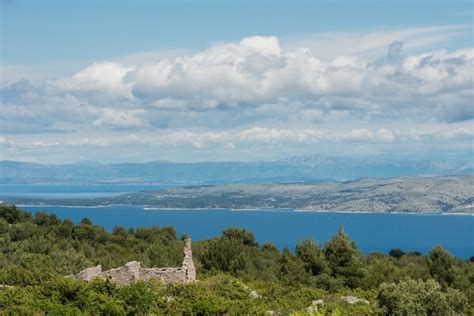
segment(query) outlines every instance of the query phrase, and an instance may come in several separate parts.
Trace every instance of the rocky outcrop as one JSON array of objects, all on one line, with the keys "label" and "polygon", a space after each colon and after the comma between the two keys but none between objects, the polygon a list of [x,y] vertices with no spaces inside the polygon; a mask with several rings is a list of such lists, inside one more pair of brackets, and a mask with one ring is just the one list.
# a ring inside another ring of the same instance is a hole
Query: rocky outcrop
[{"label": "rocky outcrop", "polygon": [[368,300],[359,298],[354,296],[344,296],[341,298],[349,304],[354,305],[352,304],[363,303],[368,305],[371,303]]},{"label": "rocky outcrop", "polygon": [[191,239],[185,239],[184,258],[181,267],[165,268],[142,268],[140,262],[135,261],[129,262],[122,267],[103,271],[100,265],[83,270],[76,274],[68,277],[86,281],[90,281],[95,278],[108,279],[119,284],[127,285],[134,281],[139,280],[147,281],[150,280],[156,280],[165,283],[190,283],[195,281],[196,277],[196,272],[192,257]]},{"label": "rocky outcrop", "polygon": [[353,305],[359,303],[370,305],[370,303],[368,300],[348,295],[350,296],[344,296],[333,298],[329,298],[328,302],[322,299],[312,300],[311,305],[306,308],[307,313],[311,315],[319,313],[318,312],[318,310],[322,305],[336,301],[342,301],[351,305]]}]

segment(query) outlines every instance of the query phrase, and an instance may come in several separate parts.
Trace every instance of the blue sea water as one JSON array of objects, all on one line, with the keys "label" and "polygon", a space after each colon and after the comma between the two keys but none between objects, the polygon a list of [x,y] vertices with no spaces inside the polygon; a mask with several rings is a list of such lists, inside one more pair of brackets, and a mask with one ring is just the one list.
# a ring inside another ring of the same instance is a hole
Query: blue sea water
[{"label": "blue sea water", "polygon": [[227,227],[238,227],[250,230],[261,243],[269,241],[281,249],[285,247],[293,249],[297,242],[310,237],[320,243],[327,241],[341,226],[364,253],[373,252],[386,252],[394,248],[400,248],[406,251],[418,251],[424,254],[436,245],[440,245],[459,258],[468,258],[474,255],[474,216],[464,215],[438,215],[346,213],[316,212],[299,212],[291,210],[270,210],[248,211],[218,210],[158,210],[150,211],[138,206],[116,206],[87,208],[83,207],[57,207],[49,206],[33,207],[21,207],[31,212],[42,211],[52,212],[61,218],[68,218],[76,222],[86,217],[110,230],[117,225],[126,227],[175,226],[178,236],[186,232],[195,240],[205,239],[217,236]]}]

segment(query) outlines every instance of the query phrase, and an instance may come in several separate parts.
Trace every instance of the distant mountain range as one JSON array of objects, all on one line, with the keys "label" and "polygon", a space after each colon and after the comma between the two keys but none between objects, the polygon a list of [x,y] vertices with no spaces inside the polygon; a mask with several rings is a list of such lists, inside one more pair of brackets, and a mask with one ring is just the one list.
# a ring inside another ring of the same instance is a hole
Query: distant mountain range
[{"label": "distant mountain range", "polygon": [[176,184],[252,183],[295,182],[346,181],[364,178],[384,178],[404,176],[419,176],[428,175],[432,176],[469,174],[474,172],[474,161],[395,160],[380,158],[364,158],[329,157],[314,155],[312,156],[302,156],[271,162],[218,162],[176,163],[165,161],[156,161],[145,163],[131,163],[101,164],[92,162],[60,165],[48,165],[10,161],[0,161],[0,183],[23,183],[27,184],[48,183],[151,183]]}]

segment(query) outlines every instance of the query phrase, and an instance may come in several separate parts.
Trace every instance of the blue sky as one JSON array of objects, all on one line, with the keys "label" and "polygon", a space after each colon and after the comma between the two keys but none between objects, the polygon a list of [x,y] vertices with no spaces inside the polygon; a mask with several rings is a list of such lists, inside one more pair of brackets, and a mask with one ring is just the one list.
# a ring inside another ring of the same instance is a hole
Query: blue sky
[{"label": "blue sky", "polygon": [[[244,37],[255,35],[275,35],[281,38],[321,32],[344,32],[354,30],[363,31],[457,24],[472,24],[472,1],[194,1],[102,1],[4,0],[2,4],[2,26],[3,62],[10,64],[30,64],[59,61],[91,61],[116,57],[143,51],[180,48],[193,49],[203,49],[213,42],[239,40]],[[449,48],[468,46],[473,39],[467,36],[449,44]]]},{"label": "blue sky", "polygon": [[3,0],[1,6],[1,71],[0,158],[56,163],[80,160],[119,161],[144,161],[158,159],[181,161],[216,160],[269,160],[299,154],[355,155],[407,155],[413,157],[471,157],[473,145],[473,1],[71,1],[37,1]]}]

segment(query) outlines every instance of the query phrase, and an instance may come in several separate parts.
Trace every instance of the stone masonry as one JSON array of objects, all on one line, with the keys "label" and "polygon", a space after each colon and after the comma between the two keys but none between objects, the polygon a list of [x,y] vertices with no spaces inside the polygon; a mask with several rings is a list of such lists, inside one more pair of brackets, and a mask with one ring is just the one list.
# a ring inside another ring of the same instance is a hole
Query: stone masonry
[{"label": "stone masonry", "polygon": [[165,268],[142,268],[140,262],[135,261],[129,262],[122,267],[117,268],[105,271],[103,271],[100,265],[83,270],[76,274],[69,277],[81,280],[89,281],[95,278],[99,278],[108,279],[119,284],[127,285],[136,280],[156,280],[165,283],[190,283],[195,281],[196,277],[196,272],[192,257],[191,240],[186,238],[185,242],[184,253],[184,258],[181,267]]}]

